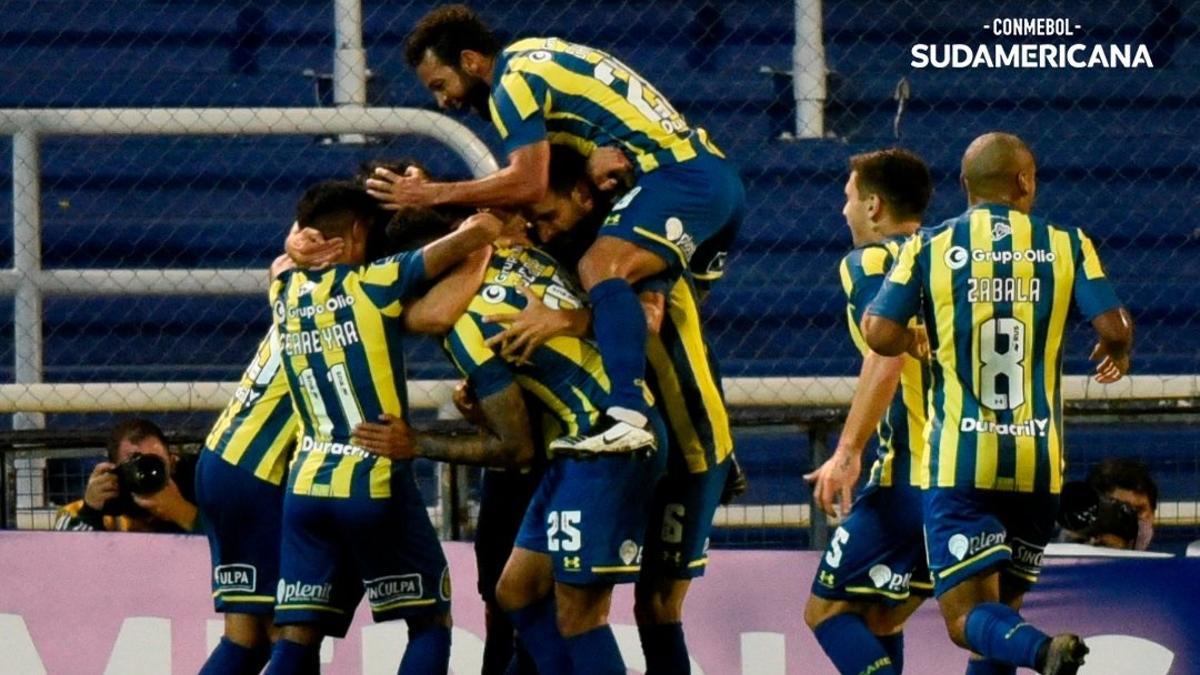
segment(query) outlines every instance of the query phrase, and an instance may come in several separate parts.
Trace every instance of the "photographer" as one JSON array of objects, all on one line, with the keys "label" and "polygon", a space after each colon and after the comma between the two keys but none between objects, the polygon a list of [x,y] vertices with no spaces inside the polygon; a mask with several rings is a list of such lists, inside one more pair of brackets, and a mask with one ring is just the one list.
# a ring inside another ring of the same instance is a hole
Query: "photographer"
[{"label": "photographer", "polygon": [[1064,485],[1059,521],[1063,528],[1060,541],[1086,544],[1107,548],[1146,551],[1153,537],[1153,520],[1158,498],[1158,488],[1144,463],[1130,459],[1106,459],[1094,467],[1083,482],[1074,482]]},{"label": "photographer", "polygon": [[[197,508],[182,492],[175,479],[180,459],[169,451],[163,432],[156,424],[144,419],[130,419],[119,424],[114,428],[107,445],[108,461],[99,463],[90,475],[83,499],[62,507],[55,525],[56,530],[88,531],[93,530],[143,532],[186,533],[196,530]],[[185,480],[189,494],[192,481]]]}]

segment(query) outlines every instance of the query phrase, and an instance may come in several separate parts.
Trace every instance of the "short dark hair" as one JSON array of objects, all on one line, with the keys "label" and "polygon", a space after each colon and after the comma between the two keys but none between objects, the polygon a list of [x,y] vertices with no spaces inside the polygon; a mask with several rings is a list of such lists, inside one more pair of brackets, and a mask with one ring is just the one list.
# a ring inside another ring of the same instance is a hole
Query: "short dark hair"
[{"label": "short dark hair", "polygon": [[853,155],[849,161],[850,170],[857,174],[857,185],[860,193],[879,195],[894,218],[905,220],[922,218],[931,198],[933,190],[932,180],[928,167],[916,154],[899,147]]},{"label": "short dark hair", "polygon": [[310,187],[301,198],[296,207],[296,220],[301,227],[312,227],[327,237],[343,236],[357,222],[369,229],[376,216],[378,206],[374,199],[361,188],[348,181],[324,181]]},{"label": "short dark hair", "polygon": [[391,255],[403,251],[417,249],[450,233],[460,222],[471,214],[473,210],[450,206],[441,207],[403,207],[395,213],[386,227],[385,255]]},{"label": "short dark hair", "polygon": [[587,158],[570,146],[555,144],[551,146],[548,189],[553,193],[559,195],[569,195],[579,182],[587,177]]},{"label": "short dark hair", "polygon": [[1089,471],[1085,482],[1102,495],[1107,495],[1116,489],[1123,489],[1146,495],[1152,508],[1157,508],[1158,498],[1158,487],[1145,463],[1139,460],[1126,458],[1114,458],[1103,460]]},{"label": "short dark hair", "polygon": [[109,462],[116,462],[121,444],[126,441],[136,444],[147,438],[156,438],[162,442],[164,446],[168,446],[168,442],[162,429],[150,420],[142,418],[133,418],[123,421],[116,425],[111,432],[106,446]]},{"label": "short dark hair", "polygon": [[440,6],[432,10],[420,19],[406,40],[405,55],[408,66],[415,68],[423,60],[427,51],[431,51],[441,61],[447,65],[459,66],[462,50],[472,50],[487,56],[494,56],[501,50],[500,42],[488,27],[475,12],[464,4],[451,4]]}]

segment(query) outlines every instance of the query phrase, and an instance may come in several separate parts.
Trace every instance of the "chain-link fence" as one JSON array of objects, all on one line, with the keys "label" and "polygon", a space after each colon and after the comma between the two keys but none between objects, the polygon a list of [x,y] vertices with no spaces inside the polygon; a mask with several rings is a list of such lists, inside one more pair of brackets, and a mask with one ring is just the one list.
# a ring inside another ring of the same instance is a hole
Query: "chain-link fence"
[{"label": "chain-link fence", "polygon": [[[847,1],[622,2],[560,3],[521,0],[475,4],[504,39],[549,34],[607,50],[643,73],[693,124],[703,126],[739,167],[747,185],[749,212],[723,280],[705,306],[705,327],[743,421],[736,440],[753,482],[742,509],[721,515],[744,543],[804,543],[808,494],[799,476],[812,465],[811,447],[836,433],[838,415],[823,417],[821,405],[845,406],[844,383],[822,378],[854,376],[860,360],[847,335],[837,263],[852,244],[840,213],[847,157],[857,152],[899,143],[925,157],[937,182],[928,222],[956,215],[966,203],[957,183],[959,157],[969,140],[985,130],[1004,129],[1025,137],[1039,158],[1038,209],[1088,229],[1138,324],[1138,373],[1195,375],[1200,354],[1200,239],[1188,215],[1200,162],[1200,44],[1190,2],[1024,3],[1021,17],[1062,17],[1072,36],[1022,37],[996,35],[1011,25],[991,3]],[[236,378],[269,323],[258,272],[277,253],[298,196],[313,181],[349,175],[365,159],[417,156],[439,176],[461,179],[486,168],[428,137],[384,133],[385,112],[347,123],[359,108],[432,108],[432,100],[403,61],[403,40],[430,3],[315,0],[11,0],[0,5],[0,110],[168,108],[144,116],[41,121],[51,130],[34,136],[28,118],[0,112],[3,150],[0,231],[4,289],[0,373],[7,388],[8,411],[30,410],[28,382],[73,383],[230,381]],[[1096,46],[1144,46],[1154,67],[986,67],[975,62],[978,52],[1029,43]],[[1169,477],[1168,501],[1196,502],[1196,471],[1154,454],[1170,442],[1127,449],[1091,426],[1072,447],[1089,461],[1122,450],[1147,457]],[[408,363],[412,379],[441,380],[453,372],[433,341],[413,341]],[[20,426],[99,429],[112,415],[60,412],[13,420]],[[1066,342],[1065,372],[1087,374],[1087,328],[1080,323]],[[163,416],[173,429],[202,429],[213,421],[212,410]],[[338,125],[312,126],[313,115],[271,116],[263,108],[323,108]],[[499,155],[497,133],[480,119],[458,120]],[[969,50],[973,67],[932,67],[959,46]],[[176,108],[255,109],[241,114],[171,113]],[[1182,427],[1154,427],[1191,446]],[[913,67],[918,44],[934,65]]]}]

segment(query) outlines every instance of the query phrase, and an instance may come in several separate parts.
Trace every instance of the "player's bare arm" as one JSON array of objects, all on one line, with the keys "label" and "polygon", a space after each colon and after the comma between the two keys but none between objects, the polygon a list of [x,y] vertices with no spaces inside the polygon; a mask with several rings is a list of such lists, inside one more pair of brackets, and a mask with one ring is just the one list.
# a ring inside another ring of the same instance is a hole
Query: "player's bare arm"
[{"label": "player's bare arm", "polygon": [[908,351],[915,339],[913,332],[906,326],[888,318],[869,312],[863,318],[861,327],[864,338],[871,350],[878,354],[891,357],[900,355]]},{"label": "player's bare arm", "polygon": [[466,443],[457,442],[447,437],[422,434],[417,437],[418,455],[432,460],[465,465],[514,468],[526,466],[532,461],[534,454],[534,443],[529,421],[529,415],[519,385],[513,383],[498,392],[479,400],[479,406],[486,424],[478,441]]},{"label": "player's bare arm", "polygon": [[813,483],[814,500],[824,513],[835,515],[835,504],[839,506],[841,518],[847,516],[851,508],[852,496],[861,472],[862,455],[877,426],[893,400],[903,367],[903,356],[887,357],[870,351],[864,358],[854,396],[835,451],[832,456],[816,470],[803,477]]},{"label": "player's bare arm", "polygon": [[475,251],[439,280],[426,294],[407,305],[402,315],[406,332],[424,334],[443,334],[449,332],[458,318],[465,312],[484,276],[491,254],[491,247],[485,247]]},{"label": "player's bare arm", "polygon": [[508,166],[483,178],[459,182],[431,182],[415,176],[402,176],[381,168],[376,169],[375,177],[366,182],[368,193],[383,202],[385,208],[396,209],[402,206],[431,206],[454,204],[488,207],[521,206],[534,203],[543,197],[549,182],[550,146],[549,141],[540,141],[518,148],[510,154]]},{"label": "player's bare arm", "polygon": [[[483,318],[484,322],[507,324],[507,328],[486,341],[487,346],[500,349],[501,356],[522,363],[526,362],[537,348],[554,337],[563,336],[585,338],[590,334],[592,314],[588,308],[551,310],[533,293],[523,286],[520,291],[527,301],[526,306],[518,313],[488,315]],[[656,334],[660,331],[665,309],[665,296],[655,291],[644,291],[639,296],[650,333]]]},{"label": "player's bare arm", "polygon": [[1132,318],[1123,306],[1101,314],[1093,319],[1092,324],[1098,335],[1099,339],[1090,357],[1092,361],[1098,361],[1095,371],[1095,381],[1105,384],[1115,382],[1129,372],[1134,330]]},{"label": "player's bare arm", "polygon": [[425,269],[426,278],[431,279],[437,278],[472,253],[490,244],[503,234],[505,223],[494,215],[486,213],[476,213],[469,217],[453,232],[425,246],[421,251]]}]

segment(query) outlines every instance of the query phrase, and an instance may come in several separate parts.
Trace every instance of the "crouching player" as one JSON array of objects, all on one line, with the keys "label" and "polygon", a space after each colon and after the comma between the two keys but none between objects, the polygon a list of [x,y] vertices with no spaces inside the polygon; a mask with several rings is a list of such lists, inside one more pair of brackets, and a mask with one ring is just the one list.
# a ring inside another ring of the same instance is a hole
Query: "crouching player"
[{"label": "crouching player", "polygon": [[[512,554],[502,575],[495,595],[510,616],[541,673],[622,674],[626,671],[607,618],[613,585],[635,581],[640,568],[648,498],[662,471],[665,455],[606,455],[593,458],[554,456],[527,511]],[[528,461],[536,444],[521,390],[533,395],[549,411],[563,433],[586,433],[599,421],[610,384],[595,344],[577,337],[559,337],[548,341],[519,362],[505,361],[485,342],[502,328],[482,321],[485,315],[518,313],[531,299],[566,309],[581,307],[583,294],[561,271],[557,262],[544,252],[523,245],[497,249],[469,307],[445,340],[446,349],[477,395],[489,431],[488,442],[474,447],[449,444],[435,437],[418,436],[418,453],[431,459],[485,465]],[[365,424],[355,433],[363,447],[389,453],[387,425]],[[660,439],[663,433],[661,419],[652,413],[652,427]]]}]

